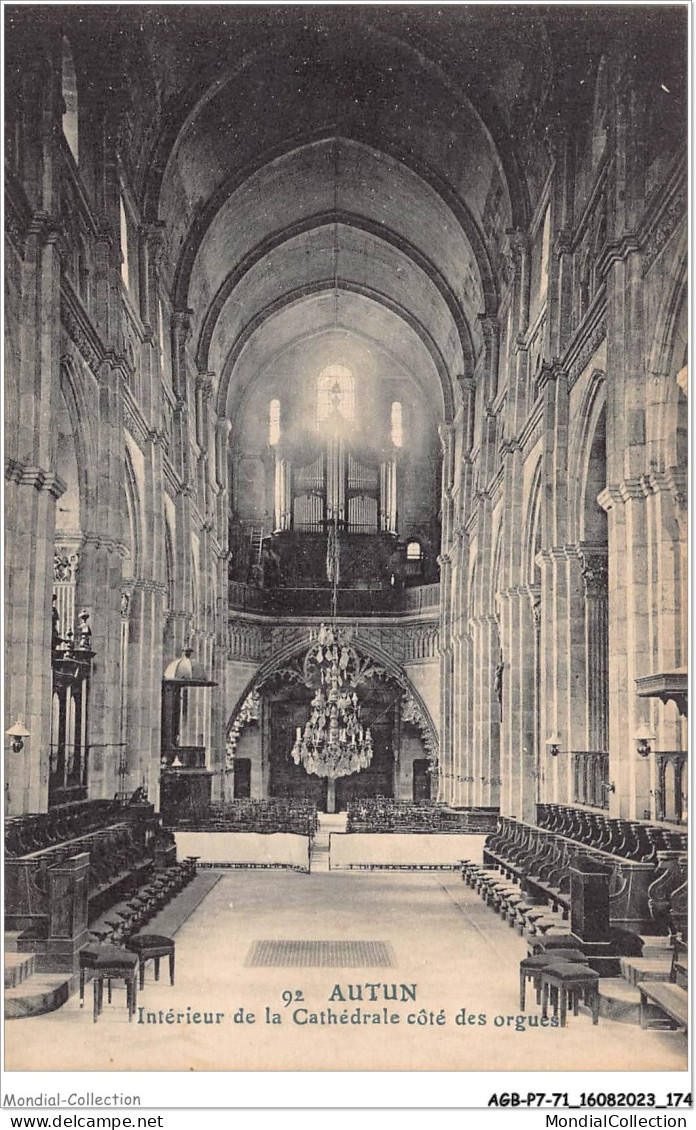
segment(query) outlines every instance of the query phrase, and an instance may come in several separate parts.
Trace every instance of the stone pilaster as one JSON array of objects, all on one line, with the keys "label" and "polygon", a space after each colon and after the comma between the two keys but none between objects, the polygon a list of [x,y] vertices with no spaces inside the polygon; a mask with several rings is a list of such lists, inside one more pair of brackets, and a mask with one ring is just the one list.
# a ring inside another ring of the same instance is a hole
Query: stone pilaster
[{"label": "stone pilaster", "polygon": [[608,750],[608,584],[606,551],[583,548],[581,552],[581,570],[584,584],[585,600],[585,639],[587,679],[587,750]]},{"label": "stone pilaster", "polygon": [[478,315],[478,322],[481,327],[484,343],[484,377],[485,383],[484,398],[487,403],[491,403],[495,400],[498,390],[499,358],[500,344],[500,328],[498,319],[488,315]]},{"label": "stone pilaster", "polygon": [[51,646],[51,606],[56,502],[65,489],[55,475],[37,468],[15,464],[6,469],[5,498],[6,537],[5,542],[5,655],[6,669],[13,676],[7,679],[5,699],[5,729],[20,717],[29,734],[20,753],[13,753],[6,742],[6,806],[8,814],[45,811],[47,806],[52,693]]},{"label": "stone pilaster", "polygon": [[649,760],[639,758],[636,753],[635,733],[644,725],[653,726],[653,709],[649,700],[638,699],[635,690],[635,678],[651,673],[652,659],[648,609],[650,598],[649,555],[645,491],[639,478],[611,485],[598,497],[608,516],[608,535],[609,620],[611,625],[609,640],[609,720],[610,778],[615,782],[616,792],[612,797],[612,813],[627,818],[645,818],[651,809]]},{"label": "stone pilaster", "polygon": [[[60,268],[57,227],[49,212],[34,214],[26,234],[22,279],[22,323],[18,335],[18,356],[9,377],[23,393],[18,399],[19,419],[13,420],[5,471],[5,571],[6,593],[5,644],[6,670],[13,676],[7,681],[5,729],[20,717],[30,733],[20,754],[6,753],[6,809],[11,813],[43,811],[47,808],[52,687],[51,658],[51,607],[56,503],[66,488],[56,474],[57,423],[60,403],[59,356]],[[50,155],[44,152],[46,203],[50,203],[53,187]],[[41,140],[50,149],[50,135]]]},{"label": "stone pilaster", "polygon": [[451,626],[452,618],[452,562],[449,554],[443,553],[438,558],[440,569],[441,603],[440,660],[440,745],[437,784],[437,800],[443,803],[450,803],[453,776],[452,751],[453,695],[453,660]]}]

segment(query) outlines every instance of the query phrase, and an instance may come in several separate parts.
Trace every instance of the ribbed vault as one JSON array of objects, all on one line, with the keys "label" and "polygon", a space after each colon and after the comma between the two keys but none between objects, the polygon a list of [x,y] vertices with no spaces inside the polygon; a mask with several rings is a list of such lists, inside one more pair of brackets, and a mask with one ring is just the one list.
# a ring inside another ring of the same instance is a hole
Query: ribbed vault
[{"label": "ribbed vault", "polygon": [[[395,14],[355,19],[348,9],[275,16],[270,39],[264,14],[254,10],[244,21],[220,19],[220,52],[216,58],[200,59],[196,74],[182,72],[180,89],[168,102],[144,190],[145,211],[163,225],[174,309],[191,311],[192,348],[199,371],[212,375],[218,409],[231,415],[246,391],[273,352],[301,334],[333,329],[381,337],[381,346],[397,355],[411,354],[407,368],[443,419],[454,418],[457,376],[472,374],[483,344],[478,317],[497,313],[499,269],[508,229],[523,225],[529,212],[511,138],[515,110],[484,46],[483,23],[469,10],[443,20],[437,30],[443,41],[433,49],[414,22]],[[512,27],[502,35],[500,50],[519,60],[521,51],[531,57],[545,39],[535,21],[526,20],[523,44]],[[467,47],[457,67],[444,48],[450,23]],[[240,33],[229,63],[223,46],[234,28]],[[196,41],[196,16],[191,14],[191,32]],[[487,81],[477,82],[483,64]]]}]

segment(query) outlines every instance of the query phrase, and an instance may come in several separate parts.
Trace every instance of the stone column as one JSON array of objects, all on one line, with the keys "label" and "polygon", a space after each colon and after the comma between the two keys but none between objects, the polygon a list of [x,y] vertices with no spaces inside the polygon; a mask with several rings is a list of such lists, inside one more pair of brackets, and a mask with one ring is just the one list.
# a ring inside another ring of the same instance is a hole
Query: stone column
[{"label": "stone column", "polygon": [[442,452],[442,551],[437,561],[440,566],[441,615],[440,648],[440,677],[441,681],[440,700],[440,741],[437,800],[443,803],[451,803],[453,772],[452,763],[453,703],[453,659],[452,626],[453,594],[451,545],[453,533],[454,437],[453,425],[442,424],[439,430]]},{"label": "stone column", "polygon": [[187,346],[191,333],[191,320],[193,311],[187,310],[172,311],[171,320],[172,358],[172,386],[176,398],[171,449],[171,456],[175,469],[184,484],[192,483],[191,453],[189,422],[189,392]]},{"label": "stone column", "polygon": [[53,584],[53,551],[56,503],[65,489],[56,476],[38,468],[14,463],[6,469],[5,494],[6,539],[5,544],[6,614],[5,623],[5,658],[7,677],[5,701],[5,729],[19,718],[29,733],[21,753],[13,753],[5,738],[5,802],[8,815],[43,811],[47,809],[52,695],[51,642],[51,599]]},{"label": "stone column", "polygon": [[581,554],[581,570],[584,583],[585,601],[585,637],[587,680],[587,750],[608,750],[608,587],[606,550],[582,549]]},{"label": "stone column", "polygon": [[122,398],[123,381],[120,360],[109,356],[101,364],[99,376],[99,408],[96,503],[93,513],[93,527],[84,537],[81,566],[78,582],[78,603],[90,611],[94,657],[90,682],[89,795],[95,798],[109,798],[117,791],[120,754],[120,685],[122,548],[128,539],[121,523],[126,519],[121,512],[121,495],[124,473]]},{"label": "stone column", "polygon": [[484,393],[485,402],[493,404],[498,392],[498,383],[500,340],[500,328],[498,319],[489,315],[479,315],[477,319],[482,331],[484,342],[484,364],[482,378],[485,382]]},{"label": "stone column", "polygon": [[453,715],[451,732],[452,742],[452,790],[450,803],[460,806],[466,803],[463,777],[467,775],[466,766],[468,762],[466,739],[467,690],[468,674],[465,663],[465,647],[467,592],[468,540],[462,527],[458,525],[455,529],[453,548],[452,586],[453,590],[451,626],[452,652]]},{"label": "stone column", "polygon": [[635,691],[635,678],[651,673],[651,644],[647,609],[649,599],[648,554],[645,494],[640,480],[634,479],[608,488],[600,494],[599,501],[608,513],[609,549],[609,618],[612,628],[609,639],[609,728],[610,778],[615,782],[616,790],[611,799],[611,814],[631,819],[649,818],[651,807],[650,760],[637,757],[635,735],[641,726],[653,727],[650,701],[637,698]]},{"label": "stone column", "polygon": [[402,781],[403,767],[401,759],[401,744],[402,736],[401,713],[401,700],[399,699],[395,702],[394,711],[392,733],[393,759],[393,780],[392,785],[394,798],[401,799],[402,793]]},{"label": "stone column", "polygon": [[440,569],[441,603],[440,660],[440,748],[439,752],[437,800],[442,803],[450,803],[452,783],[452,709],[453,705],[452,666],[451,609],[452,594],[451,557],[443,552],[438,558]]},{"label": "stone column", "polygon": [[160,581],[137,579],[128,585],[131,594],[128,605],[129,637],[128,669],[126,676],[128,691],[128,712],[126,733],[127,769],[128,788],[133,789],[141,785],[145,787],[150,801],[158,805],[159,772],[161,749],[161,722],[162,678],[165,666],[175,656],[165,656],[163,652],[163,632],[166,586]]},{"label": "stone column", "polygon": [[[7,437],[5,476],[5,575],[7,599],[5,613],[5,654],[7,678],[5,705],[5,729],[19,718],[29,732],[22,753],[16,754],[6,747],[6,807],[9,814],[47,810],[52,691],[51,650],[51,611],[56,503],[66,488],[56,475],[55,450],[59,400],[59,357],[60,265],[57,246],[58,233],[48,214],[36,212],[25,234],[20,328],[14,382],[19,392],[19,419],[13,422],[13,434]],[[51,156],[41,151],[47,187],[51,183]]]},{"label": "stone column", "polygon": [[541,595],[540,588],[530,587],[528,593],[534,632],[533,697],[534,768],[533,776],[536,783],[535,792],[535,805],[543,795],[544,786],[543,775],[544,767],[541,716]]},{"label": "stone column", "polygon": [[139,232],[140,304],[140,315],[142,323],[157,337],[158,317],[157,273],[164,249],[164,224],[158,221],[151,223],[142,223]]},{"label": "stone column", "polygon": [[499,623],[494,615],[487,615],[482,620],[479,631],[480,645],[479,723],[478,754],[474,767],[476,803],[486,807],[501,805],[502,811],[501,745],[502,706],[504,693],[504,667],[502,660],[500,644]]}]

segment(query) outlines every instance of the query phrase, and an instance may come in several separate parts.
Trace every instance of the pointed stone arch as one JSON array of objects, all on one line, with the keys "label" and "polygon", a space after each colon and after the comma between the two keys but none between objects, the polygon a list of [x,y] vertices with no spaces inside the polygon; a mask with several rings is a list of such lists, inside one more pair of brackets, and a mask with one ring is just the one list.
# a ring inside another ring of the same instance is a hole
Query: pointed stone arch
[{"label": "pointed stone arch", "polygon": [[[361,634],[359,628],[354,633],[349,644],[355,651],[372,660],[414,700],[424,719],[426,744],[436,753],[439,749],[439,738],[429,710],[421,694],[398,663],[378,644]],[[235,719],[248,696],[270,679],[275,672],[280,670],[297,657],[306,652],[310,643],[307,635],[303,635],[279,648],[263,663],[249,680],[240,694],[228,718],[225,732],[229,734]]]}]

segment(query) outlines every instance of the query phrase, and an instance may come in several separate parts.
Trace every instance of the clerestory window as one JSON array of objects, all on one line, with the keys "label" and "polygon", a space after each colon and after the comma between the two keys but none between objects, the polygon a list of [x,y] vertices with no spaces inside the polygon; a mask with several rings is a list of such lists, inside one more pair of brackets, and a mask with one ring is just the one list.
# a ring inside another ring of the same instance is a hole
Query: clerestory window
[{"label": "clerestory window", "polygon": [[343,365],[333,364],[324,369],[319,376],[317,392],[317,419],[319,424],[335,412],[339,414],[347,421],[352,421],[354,417],[354,379],[350,370]]}]

